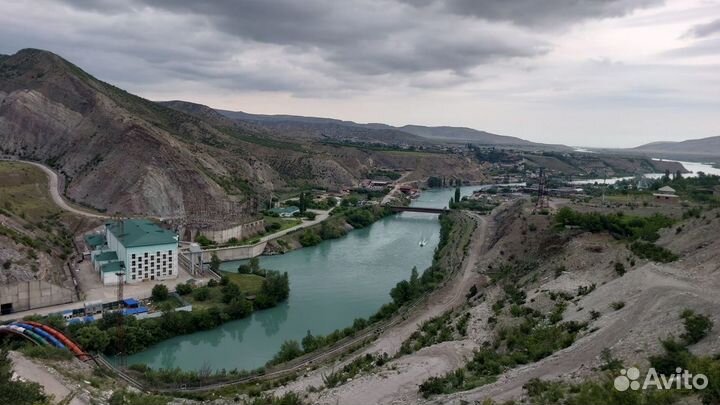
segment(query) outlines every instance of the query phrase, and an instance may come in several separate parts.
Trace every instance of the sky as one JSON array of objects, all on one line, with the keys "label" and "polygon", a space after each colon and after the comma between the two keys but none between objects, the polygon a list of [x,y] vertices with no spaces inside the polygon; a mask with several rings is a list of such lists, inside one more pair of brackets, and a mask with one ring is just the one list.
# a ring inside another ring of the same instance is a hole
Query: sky
[{"label": "sky", "polygon": [[224,109],[254,113],[307,115],[398,125],[464,126],[539,142],[598,147],[630,147],[649,142],[720,136],[720,0],[226,0],[222,1],[170,0],[0,0],[0,53],[11,54],[23,48],[38,48],[55,52],[99,78],[151,100],[181,99]]}]

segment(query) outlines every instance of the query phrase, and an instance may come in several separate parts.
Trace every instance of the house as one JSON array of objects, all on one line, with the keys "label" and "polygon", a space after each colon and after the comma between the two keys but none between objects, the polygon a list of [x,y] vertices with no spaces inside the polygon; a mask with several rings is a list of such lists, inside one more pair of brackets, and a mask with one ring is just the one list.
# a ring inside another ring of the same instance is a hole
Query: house
[{"label": "house", "polygon": [[[146,281],[173,279],[178,277],[178,235],[157,225],[149,220],[139,219],[133,219],[107,223],[105,227],[105,245],[96,245],[91,255],[93,266],[98,273],[104,285],[110,285],[117,284],[119,277],[124,277],[124,282],[131,284]],[[100,239],[86,237],[86,242],[96,242]]]},{"label": "house", "polygon": [[664,186],[657,190],[659,191],[653,194],[656,200],[662,202],[674,202],[679,201],[679,196],[675,195],[676,191],[672,187]]},{"label": "house", "polygon": [[272,209],[268,210],[273,213],[278,214],[279,217],[287,218],[289,217],[293,217],[295,214],[300,212],[299,208],[295,206],[291,206],[287,207],[272,208]]}]

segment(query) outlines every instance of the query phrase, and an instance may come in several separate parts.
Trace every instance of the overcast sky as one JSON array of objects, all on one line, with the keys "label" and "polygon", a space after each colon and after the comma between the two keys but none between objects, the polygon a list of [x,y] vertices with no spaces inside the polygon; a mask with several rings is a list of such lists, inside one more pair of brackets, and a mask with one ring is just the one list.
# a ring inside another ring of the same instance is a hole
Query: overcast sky
[{"label": "overcast sky", "polygon": [[257,113],[276,113],[321,116],[365,122],[464,126],[536,141],[586,146],[626,147],[659,140],[677,140],[720,135],[720,0],[243,0],[209,1],[187,0],[32,0],[0,0],[0,53],[11,54],[27,46],[56,52],[103,80],[153,100],[183,99],[219,108]]}]

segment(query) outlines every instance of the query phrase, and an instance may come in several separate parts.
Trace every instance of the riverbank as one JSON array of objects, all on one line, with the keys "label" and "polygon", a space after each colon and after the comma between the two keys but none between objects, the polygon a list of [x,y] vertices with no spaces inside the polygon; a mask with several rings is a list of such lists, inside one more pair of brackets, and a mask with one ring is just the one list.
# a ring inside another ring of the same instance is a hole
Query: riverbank
[{"label": "riverbank", "polygon": [[[426,311],[430,306],[432,314],[448,305],[454,306],[462,301],[466,291],[468,276],[471,275],[476,253],[471,254],[472,265],[462,258],[468,254],[468,247],[472,240],[481,243],[485,240],[485,226],[478,230],[479,234],[475,234],[477,221],[486,221],[478,216],[456,212],[443,221],[442,239],[432,264],[419,278],[400,281],[391,291],[392,301],[385,305],[367,320],[356,319],[350,327],[337,330],[325,336],[313,336],[312,341],[306,336],[302,341],[303,349],[308,346],[304,354],[302,350],[294,355],[283,354],[279,359],[283,364],[259,370],[254,375],[232,370],[201,378],[196,374],[174,370],[156,371],[141,367],[133,367],[143,379],[164,390],[171,390],[180,379],[186,386],[185,390],[198,391],[221,388],[228,385],[285,377],[297,371],[332,360],[373,340],[377,335],[393,328],[400,324],[406,325],[408,319],[424,319],[417,312],[419,307]],[[417,293],[402,295],[397,293],[403,285],[407,286]],[[443,296],[442,301],[429,300],[429,296]],[[458,273],[462,274],[459,283],[455,277]],[[283,344],[282,352],[287,345]],[[303,356],[294,359],[299,354]]]},{"label": "riverbank", "polygon": [[[184,370],[199,370],[206,362],[216,369],[254,369],[262,366],[276,354],[284,341],[291,339],[299,341],[307,335],[309,329],[313,335],[326,335],[339,328],[350,326],[355,318],[367,318],[390,300],[388,293],[398,282],[409,278],[413,267],[423,270],[431,265],[435,246],[439,243],[439,226],[436,215],[413,213],[403,213],[385,217],[366,227],[352,231],[342,238],[323,241],[317,245],[277,255],[260,257],[260,266],[288,273],[292,292],[287,302],[274,308],[257,312],[248,318],[227,323],[216,329],[171,339],[142,352],[128,357],[128,364],[146,364],[154,369],[179,367]],[[411,203],[427,207],[445,207],[454,189],[427,191]],[[247,261],[235,261],[221,263],[220,271],[237,272],[238,267]],[[462,189],[463,194],[471,194],[473,187]],[[423,237],[428,240],[425,247],[418,246]]]}]

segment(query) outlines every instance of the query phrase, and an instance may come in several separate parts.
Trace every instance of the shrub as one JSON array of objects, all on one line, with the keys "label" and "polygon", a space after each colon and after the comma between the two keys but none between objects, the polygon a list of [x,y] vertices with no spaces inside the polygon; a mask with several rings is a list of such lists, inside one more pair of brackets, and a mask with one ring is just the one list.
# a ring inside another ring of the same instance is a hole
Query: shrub
[{"label": "shrub", "polygon": [[624,308],[625,304],[625,302],[621,301],[617,301],[610,304],[611,308],[616,311],[621,309]]},{"label": "shrub", "polygon": [[183,296],[191,293],[192,291],[192,286],[186,283],[181,283],[176,286],[176,293]]},{"label": "shrub", "polygon": [[310,229],[306,229],[299,239],[300,244],[304,247],[313,246],[319,244],[323,239],[314,231]]},{"label": "shrub", "polygon": [[686,332],[680,336],[687,344],[693,344],[698,342],[708,335],[713,326],[713,321],[708,316],[697,314],[693,310],[685,309],[681,315]]},{"label": "shrub", "polygon": [[154,302],[158,302],[166,300],[169,296],[169,292],[167,287],[163,284],[156,284],[152,289],[152,299]]},{"label": "shrub", "polygon": [[269,364],[278,364],[286,362],[298,357],[302,355],[303,351],[299,343],[295,340],[287,340],[282,344],[278,353],[270,360]]},{"label": "shrub", "polygon": [[622,276],[626,273],[626,269],[623,263],[619,262],[616,262],[614,266],[615,268],[616,273],[621,276]]},{"label": "shrub", "polygon": [[639,257],[658,262],[667,263],[677,260],[679,257],[667,249],[661,247],[649,242],[636,241],[630,245],[630,249]]},{"label": "shrub", "polygon": [[[198,301],[203,302],[201,301],[206,301],[210,296],[210,291],[208,287],[204,287],[200,287],[200,288],[195,289],[192,293],[193,298]],[[209,286],[210,282],[208,285]]]}]

